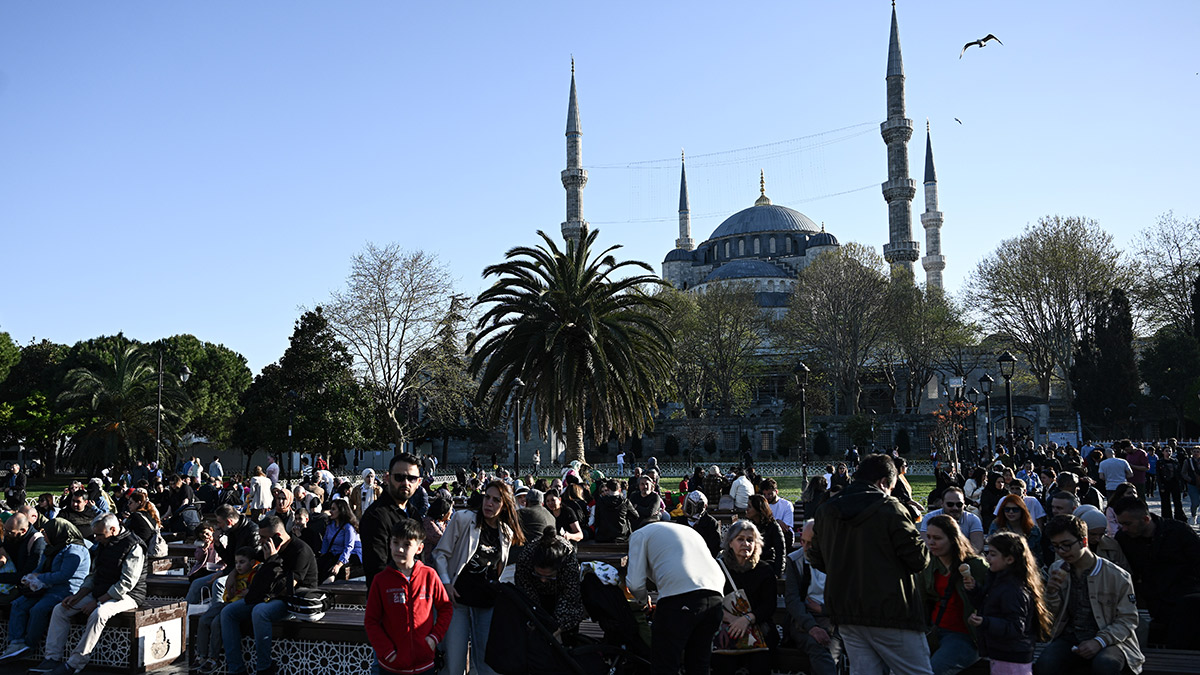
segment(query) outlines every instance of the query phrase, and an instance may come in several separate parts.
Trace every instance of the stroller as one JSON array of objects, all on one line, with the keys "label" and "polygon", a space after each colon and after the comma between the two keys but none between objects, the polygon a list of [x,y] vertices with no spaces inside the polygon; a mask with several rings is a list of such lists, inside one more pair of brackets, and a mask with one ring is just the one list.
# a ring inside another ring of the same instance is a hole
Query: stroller
[{"label": "stroller", "polygon": [[497,594],[484,659],[489,666],[502,675],[524,675],[533,672],[578,675],[616,675],[639,672],[629,669],[629,662],[634,658],[624,647],[595,643],[580,636],[586,643],[573,646],[564,645],[555,636],[558,624],[553,615],[512,583],[496,584]]}]

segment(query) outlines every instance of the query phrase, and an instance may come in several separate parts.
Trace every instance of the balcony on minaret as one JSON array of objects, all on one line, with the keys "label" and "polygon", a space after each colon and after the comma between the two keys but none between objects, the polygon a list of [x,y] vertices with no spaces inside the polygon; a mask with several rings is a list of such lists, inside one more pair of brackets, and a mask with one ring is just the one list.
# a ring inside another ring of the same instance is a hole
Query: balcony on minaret
[{"label": "balcony on minaret", "polygon": [[911,138],[913,131],[913,123],[911,119],[900,117],[901,118],[890,117],[880,124],[881,133],[886,144],[889,143],[894,139],[906,142]]},{"label": "balcony on minaret", "polygon": [[885,259],[890,262],[903,261],[916,262],[920,256],[919,253],[919,243],[915,241],[901,241],[897,242],[891,242],[884,245],[883,250]]},{"label": "balcony on minaret", "polygon": [[924,269],[932,271],[937,271],[944,270],[946,266],[945,257],[944,255],[928,255],[920,259]]},{"label": "balcony on minaret", "polygon": [[897,200],[904,200],[911,201],[915,195],[915,181],[910,178],[895,178],[887,181],[882,184],[882,189],[885,200],[889,202]]}]

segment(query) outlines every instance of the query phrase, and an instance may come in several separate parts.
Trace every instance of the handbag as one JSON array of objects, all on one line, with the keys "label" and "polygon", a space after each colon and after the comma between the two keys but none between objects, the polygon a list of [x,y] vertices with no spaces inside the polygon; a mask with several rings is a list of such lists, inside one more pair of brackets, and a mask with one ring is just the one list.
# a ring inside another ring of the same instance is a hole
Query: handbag
[{"label": "handbag", "polygon": [[[736,639],[729,634],[729,624],[724,620],[713,639],[712,654],[744,654],[769,650],[759,624],[751,622],[748,626],[746,632]],[[733,590],[722,599],[722,606],[725,612],[736,617],[743,617],[751,613],[751,607],[745,592],[737,587],[723,560],[718,558],[718,562],[728,582]]]},{"label": "handbag", "polygon": [[297,589],[292,595],[283,598],[289,613],[289,618],[311,622],[318,622],[324,617],[326,610],[326,594],[322,592],[302,589]]},{"label": "handbag", "polygon": [[958,572],[957,567],[950,570],[949,579],[948,577],[946,589],[939,600],[937,613],[935,618],[926,633],[927,640],[931,652],[936,651],[939,645],[940,640],[937,631],[938,625],[944,616],[950,598],[955,589]]}]

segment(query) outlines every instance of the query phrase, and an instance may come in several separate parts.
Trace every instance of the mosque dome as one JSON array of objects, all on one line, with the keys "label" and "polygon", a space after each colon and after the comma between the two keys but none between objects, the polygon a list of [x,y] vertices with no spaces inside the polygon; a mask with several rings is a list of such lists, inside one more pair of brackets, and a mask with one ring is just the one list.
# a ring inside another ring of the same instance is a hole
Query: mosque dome
[{"label": "mosque dome", "polygon": [[690,262],[694,261],[694,256],[692,251],[680,248],[676,248],[669,252],[665,257],[663,262],[683,261]]},{"label": "mosque dome", "polygon": [[789,274],[775,265],[765,261],[756,259],[739,259],[722,265],[713,271],[704,279],[704,283],[716,281],[758,278],[790,278]]},{"label": "mosque dome", "polygon": [[839,246],[837,239],[831,234],[822,230],[822,231],[810,237],[807,243],[807,247],[834,246]]},{"label": "mosque dome", "polygon": [[734,214],[721,223],[713,232],[709,239],[714,239],[765,232],[819,232],[819,226],[808,217],[795,210],[767,202],[757,204]]}]

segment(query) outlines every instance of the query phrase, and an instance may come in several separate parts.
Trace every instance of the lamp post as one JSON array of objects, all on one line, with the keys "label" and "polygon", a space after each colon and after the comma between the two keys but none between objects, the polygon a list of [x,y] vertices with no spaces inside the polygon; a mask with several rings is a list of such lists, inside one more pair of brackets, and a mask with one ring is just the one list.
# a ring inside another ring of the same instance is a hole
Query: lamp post
[{"label": "lamp post", "polygon": [[987,419],[985,432],[987,437],[987,443],[988,451],[991,452],[994,446],[994,441],[993,430],[994,430],[990,400],[991,395],[993,388],[994,380],[986,371],[979,379],[979,383],[980,389],[985,398],[985,404]]},{"label": "lamp post", "polygon": [[[161,349],[159,350],[158,371],[157,404],[156,417],[156,438],[155,455],[154,459],[156,464],[160,461],[161,453],[161,429],[162,407],[163,377],[164,373],[163,366],[163,353]],[[179,376],[182,383],[186,383],[190,377],[191,373],[190,369],[185,364]]]},{"label": "lamp post", "polygon": [[798,388],[801,417],[801,428],[800,432],[801,442],[800,454],[801,458],[802,484],[807,488],[807,465],[808,457],[807,434],[806,387],[809,378],[810,370],[802,361],[798,361],[793,370],[794,380]]},{"label": "lamp post", "polygon": [[977,405],[980,395],[980,391],[972,387],[966,394],[967,401],[972,405],[972,442],[974,446],[973,456],[978,454],[978,430],[977,425],[978,409]]},{"label": "lamp post", "polygon": [[1006,431],[1009,441],[1009,445],[1015,445],[1015,433],[1013,427],[1013,408],[1011,386],[1011,380],[1015,372],[1016,361],[1016,357],[1006,350],[997,359],[1001,374],[1005,381],[1006,389]]},{"label": "lamp post", "polygon": [[283,478],[289,481],[291,480],[291,465],[294,457],[293,444],[293,429],[295,413],[297,402],[300,398],[300,394],[294,390],[290,390],[286,393],[289,400],[289,421],[287,431],[288,448],[287,455],[284,459]]},{"label": "lamp post", "polygon": [[520,476],[519,461],[521,433],[520,418],[521,414],[520,405],[520,400],[524,385],[524,383],[519,377],[513,379],[513,409],[514,431],[514,473],[513,477],[515,481]]}]

